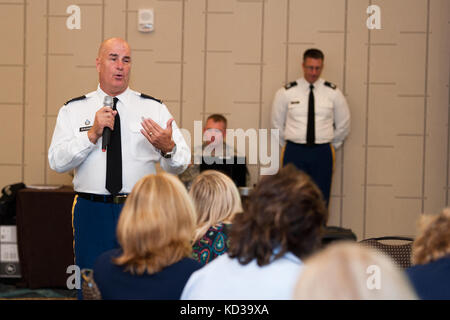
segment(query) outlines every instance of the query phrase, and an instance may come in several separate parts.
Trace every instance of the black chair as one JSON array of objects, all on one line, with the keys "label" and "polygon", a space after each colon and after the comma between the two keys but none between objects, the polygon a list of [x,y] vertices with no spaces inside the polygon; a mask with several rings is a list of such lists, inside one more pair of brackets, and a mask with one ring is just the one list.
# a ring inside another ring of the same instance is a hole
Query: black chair
[{"label": "black chair", "polygon": [[354,232],[350,229],[334,226],[325,226],[325,231],[322,237],[322,247],[324,247],[333,242],[340,241],[357,241],[357,237]]},{"label": "black chair", "polygon": [[401,268],[405,269],[410,267],[412,264],[411,260],[412,250],[412,246],[414,239],[408,237],[392,236],[385,236],[387,237],[372,238],[363,240],[358,243],[368,247],[378,250],[391,257],[396,264]]}]

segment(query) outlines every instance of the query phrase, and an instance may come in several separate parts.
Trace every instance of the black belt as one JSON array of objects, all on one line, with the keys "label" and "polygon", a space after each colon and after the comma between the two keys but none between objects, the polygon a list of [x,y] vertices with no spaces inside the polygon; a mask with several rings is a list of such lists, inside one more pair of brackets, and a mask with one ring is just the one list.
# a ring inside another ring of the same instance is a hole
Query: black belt
[{"label": "black belt", "polygon": [[318,146],[327,145],[331,144],[331,142],[323,143],[315,143],[311,145],[309,145],[306,143],[296,143],[289,140],[285,140],[288,142],[292,144],[306,146]]},{"label": "black belt", "polygon": [[120,204],[121,204],[125,203],[126,199],[128,196],[128,194],[122,194],[114,196],[110,195],[101,195],[97,194],[85,193],[77,192],[76,194],[81,198],[97,202]]}]

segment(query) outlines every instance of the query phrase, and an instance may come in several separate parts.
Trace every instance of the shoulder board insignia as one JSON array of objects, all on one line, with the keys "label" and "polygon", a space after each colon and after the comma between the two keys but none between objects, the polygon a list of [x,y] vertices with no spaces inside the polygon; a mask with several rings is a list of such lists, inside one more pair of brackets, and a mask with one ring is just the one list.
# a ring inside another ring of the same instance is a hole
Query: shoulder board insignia
[{"label": "shoulder board insignia", "polygon": [[162,100],[157,99],[151,96],[141,93],[141,95],[140,93],[141,98],[153,100],[158,102],[162,104]]},{"label": "shoulder board insignia", "polygon": [[285,87],[286,91],[287,90],[293,87],[297,86],[297,82],[295,81],[288,83]]},{"label": "shoulder board insignia", "polygon": [[84,94],[83,96],[77,97],[67,101],[67,102],[64,103],[64,105],[66,105],[72,102],[81,100],[86,99],[86,97]]},{"label": "shoulder board insignia", "polygon": [[330,82],[326,81],[325,80],[324,85],[329,87],[333,89],[334,90],[338,87],[334,84]]}]

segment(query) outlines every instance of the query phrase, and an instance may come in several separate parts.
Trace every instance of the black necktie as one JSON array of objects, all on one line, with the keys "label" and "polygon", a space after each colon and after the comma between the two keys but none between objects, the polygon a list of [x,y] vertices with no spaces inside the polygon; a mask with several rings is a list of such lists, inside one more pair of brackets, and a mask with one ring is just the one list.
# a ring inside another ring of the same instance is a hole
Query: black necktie
[{"label": "black necktie", "polygon": [[306,139],[307,145],[311,146],[315,144],[315,101],[313,91],[314,87],[311,83],[310,86],[309,100],[308,107],[308,114],[307,131],[307,135]]},{"label": "black necktie", "polygon": [[[121,140],[121,132],[120,117],[118,112],[115,117],[114,125],[114,129],[111,133],[110,143],[107,149],[106,177],[106,189],[113,195],[117,195],[122,188],[122,163]],[[113,110],[116,110],[116,106],[118,101],[118,97],[114,97]]]}]

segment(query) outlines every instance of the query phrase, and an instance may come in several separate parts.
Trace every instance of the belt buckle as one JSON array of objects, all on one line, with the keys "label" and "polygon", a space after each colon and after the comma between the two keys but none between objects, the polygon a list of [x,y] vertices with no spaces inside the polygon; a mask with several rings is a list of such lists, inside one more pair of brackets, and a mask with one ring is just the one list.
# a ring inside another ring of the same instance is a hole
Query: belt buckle
[{"label": "belt buckle", "polygon": [[113,203],[116,204],[123,204],[125,201],[127,197],[127,195],[118,195],[113,197]]}]

